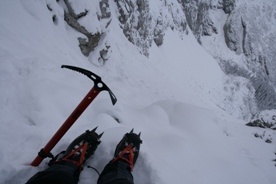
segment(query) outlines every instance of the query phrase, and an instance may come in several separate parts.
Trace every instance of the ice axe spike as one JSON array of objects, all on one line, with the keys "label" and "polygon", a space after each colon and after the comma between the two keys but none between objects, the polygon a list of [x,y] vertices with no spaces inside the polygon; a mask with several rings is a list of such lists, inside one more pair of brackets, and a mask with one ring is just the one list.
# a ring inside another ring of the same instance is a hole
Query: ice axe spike
[{"label": "ice axe spike", "polygon": [[[52,154],[50,153],[53,148],[74,123],[80,116],[101,91],[106,90],[109,92],[113,105],[115,104],[117,100],[115,96],[105,83],[103,83],[100,77],[90,71],[78,67],[66,65],[62,65],[61,67],[63,68],[67,68],[81,73],[85,75],[89,78],[94,81],[94,85],[92,88],[79,104],[75,109],[65,121],[59,129],[50,140],[46,145],[45,147],[41,149],[36,158],[32,161],[31,165],[33,166],[37,166],[42,162],[44,158],[48,157],[52,157]],[[94,131],[96,130],[95,128]]]}]

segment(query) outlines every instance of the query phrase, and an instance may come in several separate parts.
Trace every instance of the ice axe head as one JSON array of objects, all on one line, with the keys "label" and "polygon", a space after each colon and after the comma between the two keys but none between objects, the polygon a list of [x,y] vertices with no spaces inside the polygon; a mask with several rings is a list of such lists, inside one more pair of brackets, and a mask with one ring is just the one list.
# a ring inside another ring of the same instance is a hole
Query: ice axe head
[{"label": "ice axe head", "polygon": [[93,81],[94,81],[94,86],[97,90],[101,91],[105,90],[108,91],[109,94],[113,105],[116,103],[117,99],[110,89],[108,87],[103,81],[102,83],[101,77],[100,77],[92,72],[88,70],[81,68],[73,66],[66,65],[62,65],[61,68],[65,68],[73,70],[85,75]]}]

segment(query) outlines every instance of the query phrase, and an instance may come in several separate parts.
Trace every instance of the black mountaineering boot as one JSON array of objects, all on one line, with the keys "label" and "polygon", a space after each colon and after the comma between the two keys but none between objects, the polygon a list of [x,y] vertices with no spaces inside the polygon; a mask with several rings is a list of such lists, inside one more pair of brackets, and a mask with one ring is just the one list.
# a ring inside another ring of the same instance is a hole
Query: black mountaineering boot
[{"label": "black mountaineering boot", "polygon": [[132,170],[134,166],[139,155],[140,145],[142,142],[142,140],[140,138],[141,133],[137,134],[133,133],[133,129],[128,133],[126,133],[122,139],[118,144],[116,147],[114,155],[114,160],[113,158],[112,162],[115,162],[119,160],[128,163],[131,170]]},{"label": "black mountaineering boot", "polygon": [[49,165],[62,162],[67,161],[72,163],[80,168],[82,168],[82,167],[86,161],[88,159],[93,155],[96,149],[100,143],[100,139],[103,134],[103,133],[99,134],[99,136],[96,132],[97,127],[92,130],[88,130],[84,133],[79,136],[73,141],[71,143],[66,150],[57,155],[53,161],[50,161]]},{"label": "black mountaineering boot", "polygon": [[105,167],[101,173],[99,178],[97,182],[97,184],[134,184],[132,173],[131,173],[138,157],[140,148],[140,143],[141,145],[142,141],[140,138],[141,133],[137,134],[133,133],[133,129],[128,133],[126,133],[116,147],[114,155],[114,157]]},{"label": "black mountaineering boot", "polygon": [[100,139],[103,133],[97,135],[96,128],[92,130],[88,130],[80,135],[74,140],[72,142],[65,151],[63,151],[51,160],[48,165],[50,166],[46,170],[39,172],[27,181],[27,184],[52,184],[56,183],[63,184],[78,184],[80,174],[84,164],[94,153],[96,149],[100,143]]}]

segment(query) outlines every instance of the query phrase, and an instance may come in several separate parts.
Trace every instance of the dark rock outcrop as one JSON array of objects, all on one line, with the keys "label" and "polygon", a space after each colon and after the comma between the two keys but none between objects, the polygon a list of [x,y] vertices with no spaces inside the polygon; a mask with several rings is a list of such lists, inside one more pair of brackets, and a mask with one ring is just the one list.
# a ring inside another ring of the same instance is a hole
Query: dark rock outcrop
[{"label": "dark rock outcrop", "polygon": [[239,55],[243,53],[246,57],[246,63],[244,63],[248,68],[254,75],[254,77],[250,79],[256,91],[255,94],[258,106],[260,110],[271,109],[276,109],[276,95],[275,91],[273,87],[276,83],[276,67],[275,63],[276,57],[275,51],[276,47],[276,44],[271,42],[271,40],[276,40],[276,33],[271,30],[273,26],[270,22],[272,17],[273,11],[276,15],[276,11],[271,9],[270,5],[264,3],[263,6],[259,5],[252,5],[248,7],[244,5],[236,8],[235,10],[231,12],[225,24],[224,29],[225,41],[228,47]]},{"label": "dark rock outcrop", "polygon": [[192,0],[194,1],[186,0],[182,0],[180,1],[183,7],[187,20],[189,26],[193,32],[199,43],[201,43],[201,37],[204,36],[210,36],[214,33],[217,33],[217,29],[214,25],[214,23],[211,19],[209,13],[209,11],[212,7],[210,3],[211,2],[200,0]]},{"label": "dark rock outcrop", "polygon": [[236,0],[223,0],[222,3],[224,12],[227,14],[231,13],[235,8],[236,6]]},{"label": "dark rock outcrop", "polygon": [[94,33],[96,34],[91,33],[83,26],[77,20],[85,16],[89,12],[86,10],[84,11],[79,14],[75,14],[75,13],[71,5],[68,0],[64,0],[65,3],[67,7],[67,13],[65,10],[64,15],[64,19],[67,23],[69,25],[76,30],[86,36],[86,38],[79,37],[78,39],[79,41],[79,46],[83,55],[88,56],[95,48],[98,45],[101,35],[100,33]]},{"label": "dark rock outcrop", "polygon": [[182,34],[187,33],[187,25],[184,12],[178,2],[172,3],[168,3],[164,0],[158,3],[163,3],[163,10],[166,9],[169,13],[165,15],[161,11],[157,14],[153,14],[150,9],[149,0],[115,0],[119,13],[118,18],[121,24],[122,29],[124,34],[129,41],[140,48],[141,53],[147,56],[149,55],[148,50],[152,45],[153,42],[158,46],[162,45],[165,32],[167,28],[171,28],[173,30],[177,30]]}]

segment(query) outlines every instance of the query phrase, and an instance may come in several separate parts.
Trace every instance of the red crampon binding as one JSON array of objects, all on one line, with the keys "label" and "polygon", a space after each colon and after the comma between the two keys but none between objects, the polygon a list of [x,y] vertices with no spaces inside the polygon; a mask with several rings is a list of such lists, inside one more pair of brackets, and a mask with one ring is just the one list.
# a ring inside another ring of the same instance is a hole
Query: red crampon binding
[{"label": "red crampon binding", "polygon": [[[134,166],[133,161],[134,155],[133,144],[130,144],[121,151],[116,158],[113,159],[113,163],[114,162],[118,160],[122,160],[128,163],[130,167],[131,171],[132,171]],[[129,154],[128,159],[124,157],[124,154]]]},{"label": "red crampon binding", "polygon": [[[85,158],[85,154],[88,146],[88,143],[85,143],[83,144],[76,149],[74,150],[69,154],[63,158],[61,159],[63,160],[72,162],[76,165],[80,167],[81,167],[83,163]],[[78,161],[76,161],[69,158],[74,155],[77,152],[81,150],[82,149],[80,157]]]}]

